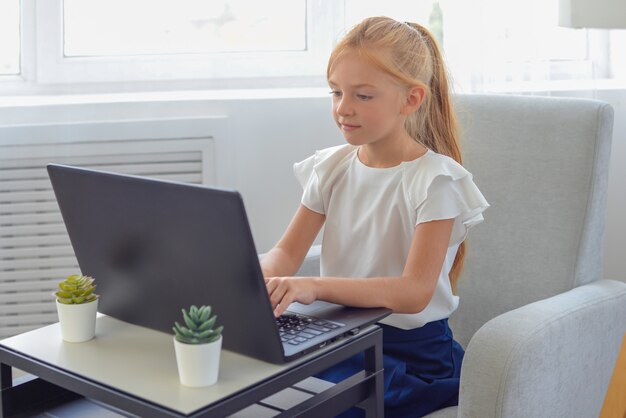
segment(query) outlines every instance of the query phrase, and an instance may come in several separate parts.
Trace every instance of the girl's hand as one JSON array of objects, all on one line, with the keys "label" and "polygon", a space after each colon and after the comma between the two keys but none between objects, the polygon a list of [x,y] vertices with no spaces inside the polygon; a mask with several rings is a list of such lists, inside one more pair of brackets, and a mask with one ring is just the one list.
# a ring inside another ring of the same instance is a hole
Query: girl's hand
[{"label": "girl's hand", "polygon": [[317,299],[317,295],[315,283],[315,279],[311,277],[273,277],[264,279],[265,281],[275,317],[281,316],[292,302],[299,302],[305,304],[309,304],[313,302]]}]

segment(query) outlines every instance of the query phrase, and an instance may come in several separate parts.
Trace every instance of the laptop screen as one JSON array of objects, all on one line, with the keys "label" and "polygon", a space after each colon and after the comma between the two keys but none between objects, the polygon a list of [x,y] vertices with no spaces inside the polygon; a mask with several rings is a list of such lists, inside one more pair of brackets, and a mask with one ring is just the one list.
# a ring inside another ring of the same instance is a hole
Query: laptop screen
[{"label": "laptop screen", "polygon": [[181,319],[181,309],[193,305],[211,305],[220,325],[224,325],[224,348],[272,362],[282,362],[282,346],[276,330],[275,323],[241,196],[235,191],[130,176],[72,167],[50,164],[48,170],[55,194],[82,273],[95,277],[100,298],[98,311],[124,321],[172,334],[173,322]]}]

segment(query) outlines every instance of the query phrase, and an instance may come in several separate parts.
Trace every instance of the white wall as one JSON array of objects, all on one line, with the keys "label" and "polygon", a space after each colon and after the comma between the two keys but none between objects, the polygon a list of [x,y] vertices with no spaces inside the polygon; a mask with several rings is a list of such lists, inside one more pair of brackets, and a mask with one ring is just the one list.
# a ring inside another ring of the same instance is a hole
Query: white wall
[{"label": "white wall", "polygon": [[[226,141],[232,155],[231,175],[219,185],[238,189],[244,197],[258,252],[266,252],[281,235],[299,202],[300,189],[292,174],[291,163],[307,157],[316,149],[343,143],[343,139],[330,118],[330,99],[321,93],[302,98],[261,98],[251,99],[217,98],[183,95],[177,99],[168,94],[167,99],[136,97],[129,102],[122,102],[115,99],[105,100],[101,103],[52,105],[43,103],[42,99],[15,105],[7,98],[0,98],[0,126],[12,125],[58,123],[91,120],[156,119],[161,118],[227,115],[226,137],[217,140]],[[626,195],[625,191],[626,172],[626,90],[608,90],[594,93],[596,98],[611,103],[615,109],[615,122],[612,159],[610,172],[605,253],[605,277],[626,280],[626,274],[619,263],[624,254],[622,239],[626,234]],[[558,95],[590,97],[588,93],[567,92]],[[0,144],[9,139],[0,137]]]}]

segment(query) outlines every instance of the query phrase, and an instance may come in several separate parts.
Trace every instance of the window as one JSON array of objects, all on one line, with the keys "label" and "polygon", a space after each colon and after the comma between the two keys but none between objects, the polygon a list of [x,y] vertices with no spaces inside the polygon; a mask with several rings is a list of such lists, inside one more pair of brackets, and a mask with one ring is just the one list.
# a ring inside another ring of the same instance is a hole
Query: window
[{"label": "window", "polygon": [[345,0],[345,27],[349,28],[357,24],[364,19],[371,16],[386,16],[401,21],[408,21],[418,23],[427,26],[440,43],[443,43],[442,11],[439,1],[434,0],[430,0],[415,2],[407,2],[407,0],[385,0],[384,2],[373,0]]},{"label": "window", "polygon": [[619,31],[612,31],[610,35],[611,36],[610,43],[610,62],[609,67],[611,72],[610,76],[612,77],[626,80],[626,54],[624,54],[626,43],[626,30],[621,30]]},{"label": "window", "polygon": [[79,57],[162,54],[193,54],[231,52],[286,51],[306,51],[306,2],[302,0],[280,0],[252,2],[248,0],[132,0],[64,0],[64,57]]},{"label": "window", "polygon": [[4,0],[0,2],[0,39],[2,40],[0,43],[0,75],[16,75],[20,74],[20,51],[21,47],[20,38],[20,9],[19,0]]},{"label": "window", "polygon": [[521,88],[539,82],[586,78],[590,79],[594,77],[589,46],[588,31],[569,29],[558,27],[558,0],[532,0],[521,2],[513,0],[484,0],[452,6],[444,1],[444,31],[446,35],[445,48],[450,68],[460,86],[469,91],[496,91]]},{"label": "window", "polygon": [[37,30],[37,83],[44,84],[119,82],[196,82],[201,79],[203,88],[220,88],[230,84],[237,86],[237,80],[245,79],[253,87],[263,86],[268,80],[290,77],[318,77],[321,81],[326,59],[341,22],[341,10],[336,7],[337,3],[325,0],[266,0],[260,3],[243,0],[134,0],[130,2],[119,0],[48,0],[36,3]]},{"label": "window", "polygon": [[558,0],[532,0],[521,2],[514,0],[480,0],[469,2],[458,0],[432,0],[417,2],[409,2],[402,0],[346,0],[346,24],[351,25],[368,16],[385,15],[402,21],[409,20],[426,25],[439,40],[445,53],[447,62],[457,86],[466,91],[476,91],[506,88],[512,84],[527,81],[561,80],[573,78],[591,78],[595,75],[589,50],[588,31],[567,29],[558,27]]}]

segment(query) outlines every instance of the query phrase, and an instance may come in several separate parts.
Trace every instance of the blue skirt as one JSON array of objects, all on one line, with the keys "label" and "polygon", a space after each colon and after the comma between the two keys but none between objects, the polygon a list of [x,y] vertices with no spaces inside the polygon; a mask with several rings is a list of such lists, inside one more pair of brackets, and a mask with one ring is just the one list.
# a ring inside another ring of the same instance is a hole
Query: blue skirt
[{"label": "blue skirt", "polygon": [[[419,328],[406,330],[380,324],[383,331],[384,396],[385,417],[420,417],[439,409],[458,404],[459,381],[461,364],[464,353],[463,349],[453,338],[447,319],[429,323]],[[317,378],[337,383],[364,369],[364,354],[360,353],[316,375]],[[343,418],[364,416],[363,411],[357,408],[353,408],[339,415]]]}]

